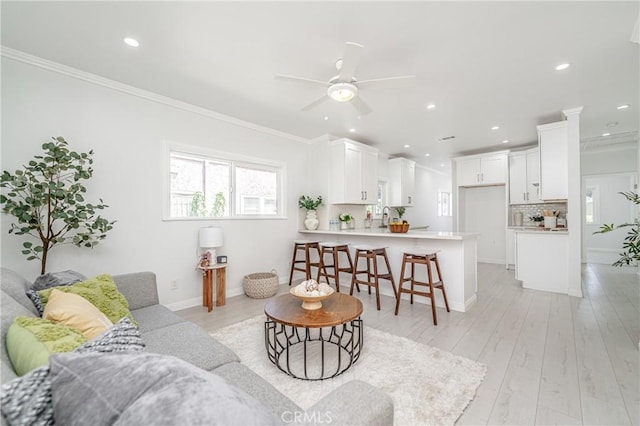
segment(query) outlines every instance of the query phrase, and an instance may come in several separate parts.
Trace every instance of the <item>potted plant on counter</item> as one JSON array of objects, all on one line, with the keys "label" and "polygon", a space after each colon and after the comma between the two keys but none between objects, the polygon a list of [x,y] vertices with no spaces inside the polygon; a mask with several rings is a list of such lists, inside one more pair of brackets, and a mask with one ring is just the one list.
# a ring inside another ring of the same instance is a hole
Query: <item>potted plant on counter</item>
[{"label": "potted plant on counter", "polygon": [[309,196],[303,195],[299,198],[298,207],[306,210],[306,216],[304,220],[305,228],[309,230],[314,230],[318,228],[319,222],[317,215],[317,209],[322,203],[322,197],[318,196],[315,200]]},{"label": "potted plant on counter", "polygon": [[352,219],[352,216],[348,213],[344,213],[339,215],[339,219],[341,223],[341,228],[339,229],[344,230],[349,229],[349,226]]}]

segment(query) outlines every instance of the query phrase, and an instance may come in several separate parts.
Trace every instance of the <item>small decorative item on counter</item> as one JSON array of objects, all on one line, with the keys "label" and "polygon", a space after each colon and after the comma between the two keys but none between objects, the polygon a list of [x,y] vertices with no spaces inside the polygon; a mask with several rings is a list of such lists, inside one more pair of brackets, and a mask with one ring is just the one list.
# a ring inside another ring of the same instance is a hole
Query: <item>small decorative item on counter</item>
[{"label": "small decorative item on counter", "polygon": [[408,232],[409,228],[409,224],[406,220],[402,220],[402,217],[406,211],[406,207],[394,207],[394,208],[398,214],[398,218],[395,218],[389,223],[388,228],[392,233],[404,233]]},{"label": "small decorative item on counter", "polygon": [[402,221],[402,218],[406,211],[406,207],[399,206],[394,208],[398,214],[398,218]]},{"label": "small decorative item on counter", "polygon": [[543,210],[542,213],[543,213],[544,221],[544,227],[549,229],[553,229],[556,228],[557,222],[557,217],[559,213],[559,211],[547,210]]},{"label": "small decorative item on counter", "polygon": [[344,214],[340,214],[338,218],[339,218],[340,222],[341,222],[340,229],[343,230],[349,229],[350,223],[351,222],[353,218],[352,217],[349,213],[342,213]]},{"label": "small decorative item on counter", "polygon": [[534,215],[529,217],[529,219],[533,222],[537,223],[540,226],[544,226],[542,222],[544,221],[544,216],[540,215]]},{"label": "small decorative item on counter", "polygon": [[372,224],[372,217],[371,212],[367,212],[366,218],[365,218],[364,222],[364,226],[366,229],[371,228]]},{"label": "small decorative item on counter", "polygon": [[306,216],[304,222],[306,229],[310,230],[314,230],[318,228],[319,222],[317,216],[317,209],[322,203],[322,197],[318,196],[316,200],[315,200],[308,196],[302,195],[299,199],[298,203],[300,208],[307,210]]},{"label": "small decorative item on counter", "polygon": [[198,266],[200,268],[207,268],[210,266],[211,262],[211,253],[210,251],[207,251],[203,252],[200,258]]},{"label": "small decorative item on counter", "polygon": [[340,230],[340,221],[335,219],[331,219],[329,223],[329,229],[332,231],[336,231]]}]

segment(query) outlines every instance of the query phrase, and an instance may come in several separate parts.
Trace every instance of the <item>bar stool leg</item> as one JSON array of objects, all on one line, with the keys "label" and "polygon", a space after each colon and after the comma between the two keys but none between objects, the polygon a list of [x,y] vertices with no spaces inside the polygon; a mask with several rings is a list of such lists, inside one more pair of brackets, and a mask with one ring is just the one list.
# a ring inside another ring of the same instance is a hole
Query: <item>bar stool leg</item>
[{"label": "bar stool leg", "polygon": [[400,278],[397,295],[396,299],[395,314],[396,315],[398,315],[399,307],[402,291],[403,285],[405,281],[406,258],[407,254],[403,254],[402,266],[401,269],[400,274]]},{"label": "bar stool leg", "polygon": [[413,304],[414,300],[414,294],[415,274],[415,262],[412,261],[411,264],[411,283],[410,304]]},{"label": "bar stool leg", "polygon": [[296,262],[296,257],[298,249],[298,245],[294,243],[294,247],[292,261],[290,271],[289,286],[291,286],[292,282],[293,275]]},{"label": "bar stool leg", "polygon": [[389,279],[391,283],[394,295],[396,295],[397,294],[396,287],[391,268],[386,251],[387,250],[383,248],[382,252],[383,254],[389,277]]},{"label": "bar stool leg", "polygon": [[434,260],[439,281],[439,287],[442,291],[445,304],[447,312],[451,312],[450,311],[449,307],[442,277],[439,266],[439,263],[437,258],[437,254],[434,254]]},{"label": "bar stool leg", "polygon": [[426,266],[427,264],[427,270],[429,290],[429,296],[431,303],[432,314],[434,325],[438,326],[437,325],[437,313],[435,300],[434,293],[432,273],[431,266],[431,262],[427,259]]},{"label": "bar stool leg", "polygon": [[335,277],[334,277],[336,289],[336,292],[340,293],[340,288],[339,277],[340,273],[339,262],[338,250],[335,246],[332,250],[334,266],[334,273]]},{"label": "bar stool leg", "polygon": [[[372,255],[373,266],[374,274],[375,291],[376,299],[376,303],[377,309],[379,312],[380,308],[379,284],[378,266],[377,263],[377,257],[375,253],[375,251]],[[371,287],[372,286],[368,286],[370,291]]]},{"label": "bar stool leg", "polygon": [[360,292],[360,288],[359,287],[355,282],[357,278],[357,274],[358,270],[357,270],[360,257],[360,251],[356,251],[356,254],[355,259],[350,288],[350,295],[353,295],[354,285],[354,283],[356,287],[358,292]]}]

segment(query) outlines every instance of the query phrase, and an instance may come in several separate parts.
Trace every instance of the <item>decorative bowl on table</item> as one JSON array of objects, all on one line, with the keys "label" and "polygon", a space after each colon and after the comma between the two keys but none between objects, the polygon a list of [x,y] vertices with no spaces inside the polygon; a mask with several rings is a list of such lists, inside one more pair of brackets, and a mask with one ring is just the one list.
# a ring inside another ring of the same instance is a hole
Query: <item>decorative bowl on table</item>
[{"label": "decorative bowl on table", "polygon": [[388,228],[390,232],[395,233],[404,233],[408,232],[409,228],[409,223],[389,223]]},{"label": "decorative bowl on table", "polygon": [[299,299],[302,300],[302,308],[308,310],[316,310],[322,308],[322,300],[323,300],[329,297],[334,293],[334,289],[325,283],[318,284],[315,280],[304,281],[297,286],[290,289],[290,294]]}]

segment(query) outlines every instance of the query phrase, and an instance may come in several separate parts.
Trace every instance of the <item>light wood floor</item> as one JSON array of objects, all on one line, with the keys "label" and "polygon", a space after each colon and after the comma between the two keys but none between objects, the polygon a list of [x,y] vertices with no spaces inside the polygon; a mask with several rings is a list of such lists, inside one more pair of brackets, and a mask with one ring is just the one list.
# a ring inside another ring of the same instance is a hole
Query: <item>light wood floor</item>
[{"label": "light wood floor", "polygon": [[[514,273],[499,265],[478,264],[478,302],[466,313],[438,311],[439,326],[433,326],[429,306],[402,301],[399,316],[393,315],[394,298],[382,296],[380,312],[375,309],[375,297],[364,292],[359,295],[365,306],[363,317],[366,325],[398,335],[484,363],[488,366],[488,372],[474,399],[457,424],[581,424],[604,425],[640,424],[640,361],[638,347],[640,335],[640,283],[634,269],[587,264],[583,269],[583,298],[526,290],[514,278]],[[209,313],[200,307],[181,310],[178,314],[210,331],[215,330],[262,313],[265,301],[240,296],[227,299],[227,304]],[[279,293],[288,292],[289,286],[281,286]]]}]

